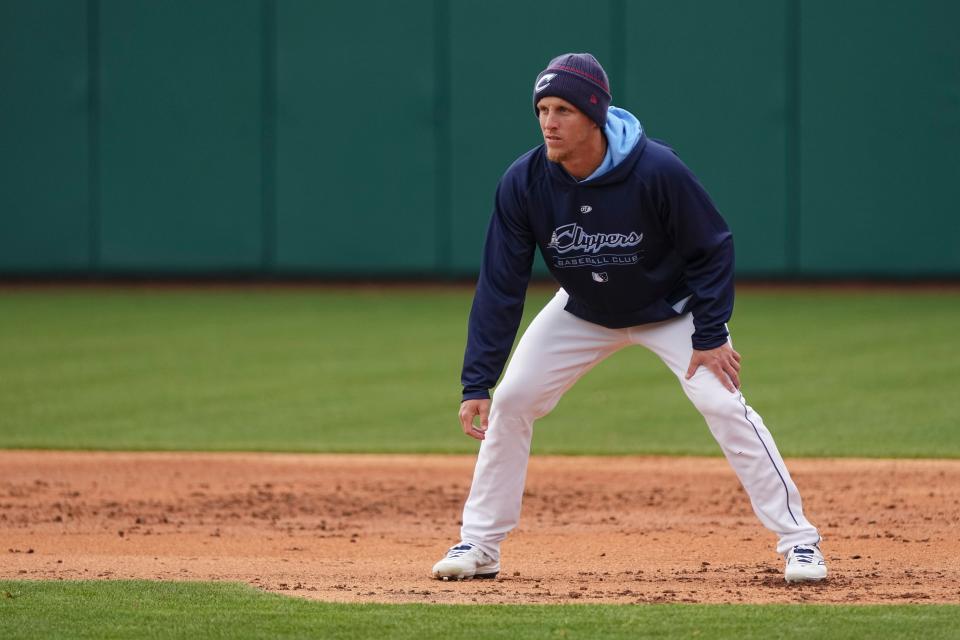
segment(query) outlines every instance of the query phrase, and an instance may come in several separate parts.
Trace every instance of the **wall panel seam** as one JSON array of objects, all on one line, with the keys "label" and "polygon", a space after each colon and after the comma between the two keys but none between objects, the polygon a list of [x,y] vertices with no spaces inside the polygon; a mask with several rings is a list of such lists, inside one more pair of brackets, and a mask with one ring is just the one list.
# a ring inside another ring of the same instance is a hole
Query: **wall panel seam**
[{"label": "wall panel seam", "polygon": [[276,0],[261,0],[261,186],[261,269],[264,274],[271,274],[276,267],[277,245],[277,89],[277,57]]},{"label": "wall panel seam", "polygon": [[785,196],[786,200],[785,250],[786,256],[785,274],[795,276],[800,274],[802,195],[801,176],[801,80],[800,76],[801,54],[801,11],[800,0],[787,0],[786,22],[785,26],[786,60],[786,134],[785,138],[786,156],[785,160],[786,182]]},{"label": "wall panel seam", "polygon": [[449,0],[434,0],[434,118],[435,122],[434,141],[435,173],[434,209],[435,215],[435,274],[443,278],[451,278],[452,254],[452,218],[453,214],[452,197],[452,156],[451,145],[452,99],[451,66],[450,62],[451,46],[449,33],[451,24]]},{"label": "wall panel seam", "polygon": [[100,0],[88,0],[86,20],[87,36],[87,99],[86,103],[87,115],[87,179],[88,237],[88,254],[89,276],[100,276],[102,261],[101,253],[102,249],[101,183],[100,148],[101,139],[100,112],[101,105],[100,48]]},{"label": "wall panel seam", "polygon": [[[609,10],[610,14],[611,72],[609,80],[612,88],[616,88],[619,96],[626,96],[628,91],[626,74],[627,48],[626,0],[610,0]],[[614,96],[612,104],[622,106],[623,100]]]}]

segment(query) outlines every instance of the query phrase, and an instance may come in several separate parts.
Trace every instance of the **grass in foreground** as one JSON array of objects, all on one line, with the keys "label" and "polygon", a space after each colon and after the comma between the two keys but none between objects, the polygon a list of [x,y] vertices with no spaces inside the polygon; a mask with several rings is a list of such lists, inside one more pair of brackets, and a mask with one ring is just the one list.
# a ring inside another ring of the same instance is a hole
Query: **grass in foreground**
[{"label": "grass in foreground", "polygon": [[[116,289],[0,290],[0,448],[45,448],[371,452],[470,452],[477,444],[461,435],[456,419],[466,322],[472,295],[469,290],[239,290]],[[960,381],[960,350],[953,348],[960,319],[960,294],[948,292],[915,293],[741,291],[731,326],[736,347],[744,355],[744,393],[775,434],[786,456],[871,456],[960,457],[960,430],[955,428],[960,403],[954,389]],[[586,376],[538,426],[533,449],[538,453],[719,455],[717,445],[665,366],[640,347],[620,352]],[[553,293],[540,288],[530,293],[524,325]]]},{"label": "grass in foreground", "polygon": [[533,638],[686,638],[787,639],[920,638],[927,640],[954,638],[960,625],[960,606],[673,605],[463,606],[419,605],[342,605],[314,602],[262,593],[244,585],[217,583],[168,583],[133,581],[101,582],[0,582],[0,638],[240,638],[415,639],[500,638],[514,640]]}]

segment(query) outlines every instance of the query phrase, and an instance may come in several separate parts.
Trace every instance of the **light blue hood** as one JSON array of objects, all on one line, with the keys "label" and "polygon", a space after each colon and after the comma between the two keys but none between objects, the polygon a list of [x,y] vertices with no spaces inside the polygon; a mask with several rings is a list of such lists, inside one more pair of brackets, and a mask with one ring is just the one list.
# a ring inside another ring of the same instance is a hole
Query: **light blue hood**
[{"label": "light blue hood", "polygon": [[607,119],[604,131],[607,141],[607,150],[600,166],[589,176],[583,180],[588,180],[600,177],[614,168],[631,152],[643,134],[643,128],[638,119],[629,112],[618,107],[610,106],[608,110]]}]

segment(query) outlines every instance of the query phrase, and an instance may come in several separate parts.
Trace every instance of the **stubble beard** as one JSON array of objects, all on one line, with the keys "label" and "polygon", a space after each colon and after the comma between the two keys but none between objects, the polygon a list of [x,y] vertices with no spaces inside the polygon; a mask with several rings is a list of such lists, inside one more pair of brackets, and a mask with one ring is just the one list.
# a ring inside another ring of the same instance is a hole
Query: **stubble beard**
[{"label": "stubble beard", "polygon": [[547,151],[547,159],[554,163],[561,164],[569,158],[569,152],[564,152],[560,150],[554,149],[550,149],[548,146]]}]

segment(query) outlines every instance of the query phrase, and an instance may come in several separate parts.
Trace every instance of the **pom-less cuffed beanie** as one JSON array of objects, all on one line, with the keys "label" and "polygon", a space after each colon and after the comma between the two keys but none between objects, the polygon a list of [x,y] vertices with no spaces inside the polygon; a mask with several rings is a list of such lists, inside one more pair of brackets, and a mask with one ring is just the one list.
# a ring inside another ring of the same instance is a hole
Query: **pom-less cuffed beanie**
[{"label": "pom-less cuffed beanie", "polygon": [[543,97],[552,96],[562,98],[575,106],[592,120],[602,129],[605,125],[607,113],[611,100],[608,77],[600,64],[590,53],[568,53],[557,57],[550,61],[546,69],[537,76],[533,94],[534,113],[538,114],[537,104]]}]

